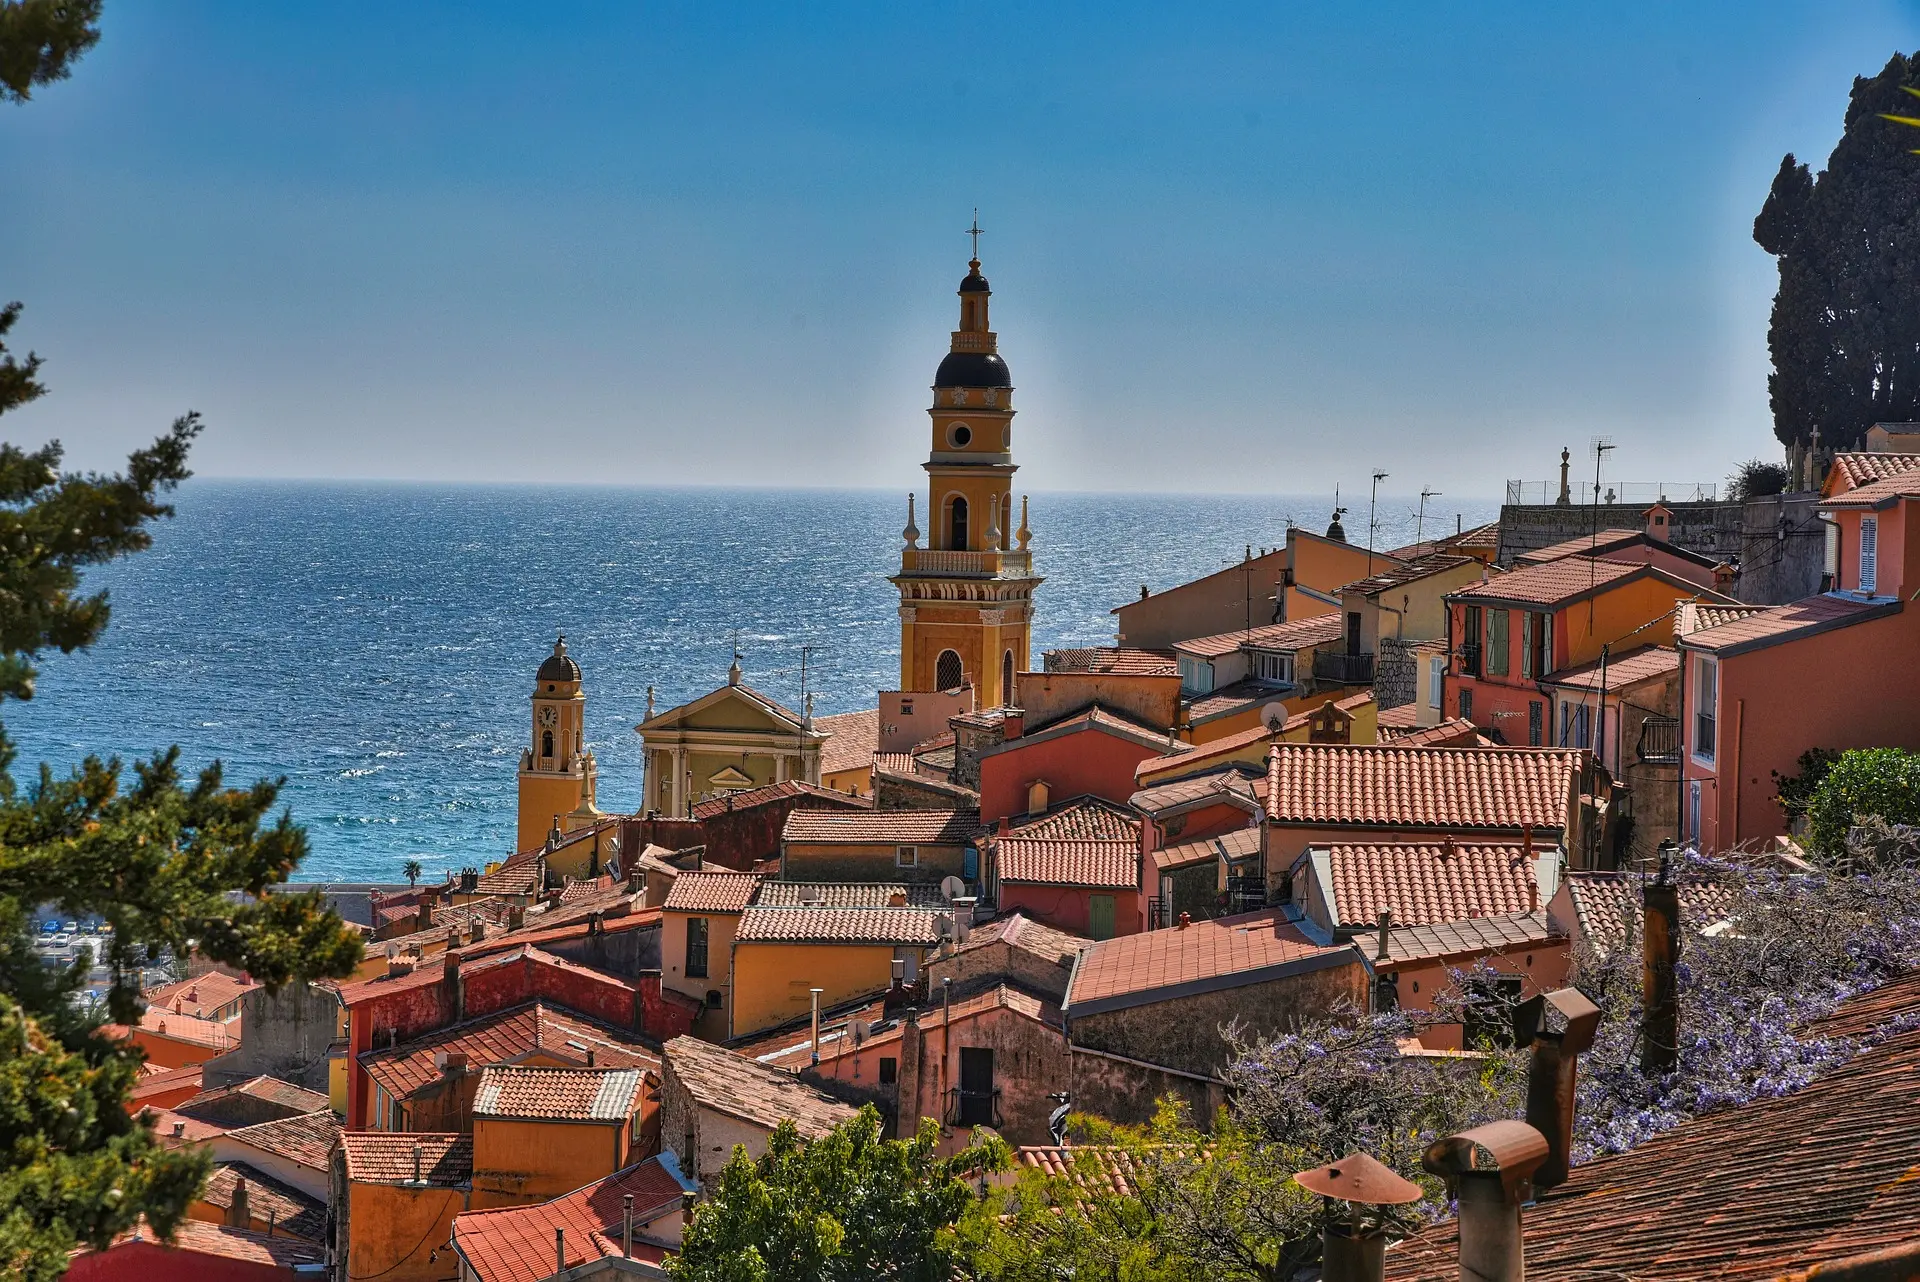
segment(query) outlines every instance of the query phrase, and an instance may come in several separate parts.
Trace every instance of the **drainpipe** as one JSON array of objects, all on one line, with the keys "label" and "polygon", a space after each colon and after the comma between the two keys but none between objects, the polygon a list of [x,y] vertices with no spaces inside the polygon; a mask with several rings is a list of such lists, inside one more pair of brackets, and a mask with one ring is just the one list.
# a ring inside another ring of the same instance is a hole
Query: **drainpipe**
[{"label": "drainpipe", "polygon": [[629,1193],[623,1196],[623,1204],[624,1208],[622,1241],[624,1258],[632,1258],[633,1230],[633,1209],[634,1195]]},{"label": "drainpipe", "polygon": [[[1600,1018],[1599,1008],[1576,989],[1569,987],[1530,999],[1515,1011],[1515,1044],[1523,1047],[1531,1043],[1525,1121],[1547,1139],[1548,1155],[1532,1175],[1535,1189],[1551,1188],[1568,1178],[1575,1109],[1575,1093],[1578,1056],[1591,1047]],[[1558,1033],[1549,1031],[1545,1017],[1549,1007],[1564,1019],[1564,1029]]]},{"label": "drainpipe", "polygon": [[810,987],[811,1001],[811,1050],[810,1065],[817,1067],[820,1060],[820,1000],[824,989],[817,987]]},{"label": "drainpipe", "polygon": [[943,992],[942,1051],[939,1083],[941,1092],[940,1100],[944,1102],[945,1094],[949,1088],[950,1058],[952,976],[946,976],[942,978]]},{"label": "drainpipe", "polygon": [[1501,1120],[1442,1139],[1429,1147],[1422,1159],[1425,1170],[1443,1177],[1458,1206],[1459,1274],[1462,1282],[1525,1282],[1521,1205],[1532,1197],[1532,1175],[1550,1154],[1547,1139],[1524,1121]]},{"label": "drainpipe", "polygon": [[1654,1076],[1670,1071],[1676,1062],[1680,1017],[1675,968],[1681,949],[1679,922],[1678,887],[1671,879],[1671,866],[1663,851],[1658,877],[1643,886],[1643,1009],[1641,1067],[1644,1074]]}]

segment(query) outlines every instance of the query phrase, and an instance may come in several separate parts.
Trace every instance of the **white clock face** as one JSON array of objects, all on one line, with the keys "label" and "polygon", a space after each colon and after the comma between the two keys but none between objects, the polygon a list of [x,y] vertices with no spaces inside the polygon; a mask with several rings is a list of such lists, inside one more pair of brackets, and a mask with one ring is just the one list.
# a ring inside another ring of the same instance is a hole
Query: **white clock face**
[{"label": "white clock face", "polygon": [[557,710],[551,707],[541,708],[538,719],[540,726],[544,729],[552,729],[558,722]]}]

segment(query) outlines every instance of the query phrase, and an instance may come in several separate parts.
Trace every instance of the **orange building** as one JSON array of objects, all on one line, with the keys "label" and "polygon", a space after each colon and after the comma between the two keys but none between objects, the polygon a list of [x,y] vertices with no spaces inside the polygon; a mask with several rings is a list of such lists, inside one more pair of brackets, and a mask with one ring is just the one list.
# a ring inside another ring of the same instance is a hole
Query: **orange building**
[{"label": "orange building", "polygon": [[471,1205],[475,1208],[510,1206],[550,1199],[606,1177],[634,1161],[647,1144],[648,1123],[657,1137],[657,1105],[645,1116],[647,1074],[636,1068],[554,1068],[507,1065],[488,1068],[481,1076],[473,1107],[474,1160]]},{"label": "orange building", "polygon": [[473,1160],[473,1139],[471,1135],[350,1132],[342,1134],[332,1164],[333,1258],[342,1264],[347,1278],[379,1278],[383,1282],[452,1282],[460,1276],[459,1258],[445,1247],[456,1215],[469,1206]]}]

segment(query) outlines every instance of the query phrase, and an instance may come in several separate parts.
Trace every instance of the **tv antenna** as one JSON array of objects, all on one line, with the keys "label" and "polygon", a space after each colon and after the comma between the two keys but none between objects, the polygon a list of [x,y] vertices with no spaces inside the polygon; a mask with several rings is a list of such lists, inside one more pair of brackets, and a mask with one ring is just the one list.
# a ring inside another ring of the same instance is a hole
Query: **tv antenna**
[{"label": "tv antenna", "polygon": [[1424,511],[1428,498],[1441,496],[1441,492],[1424,487],[1419,496],[1420,504],[1417,519],[1415,544],[1416,548],[1424,541]]}]

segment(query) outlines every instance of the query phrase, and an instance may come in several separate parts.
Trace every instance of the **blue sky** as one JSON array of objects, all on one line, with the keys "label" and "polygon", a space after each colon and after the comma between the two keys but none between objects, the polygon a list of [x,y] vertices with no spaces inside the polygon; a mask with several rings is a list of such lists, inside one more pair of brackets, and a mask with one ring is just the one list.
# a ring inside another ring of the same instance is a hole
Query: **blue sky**
[{"label": "blue sky", "polygon": [[1823,160],[1838,131],[1850,79],[1920,45],[1920,5],[1102,5],[166,4],[109,0],[103,41],[70,81],[0,114],[0,293],[29,304],[15,338],[46,355],[53,396],[8,420],[10,438],[62,437],[75,463],[104,467],[188,406],[209,418],[198,468],[211,475],[916,487],[929,382],[952,325],[975,205],[1003,348],[1020,389],[1019,453],[1029,488],[1316,492],[1388,469],[1394,490],[1494,496],[1507,476],[1547,477],[1562,446],[1612,434],[1619,479],[1715,480],[1748,455],[1771,455],[1764,328],[1775,276],[1749,231],[1782,152]]}]

